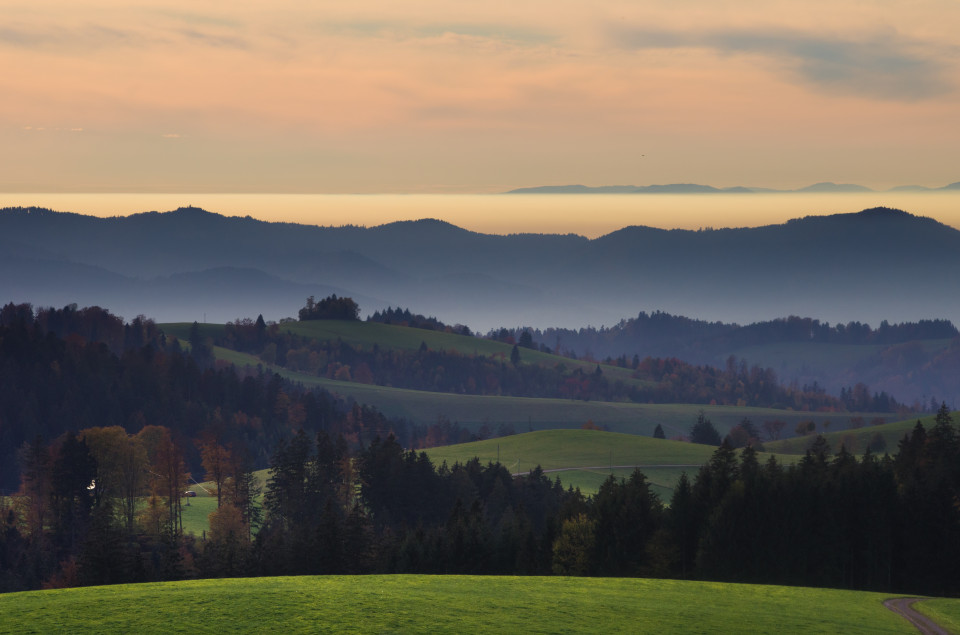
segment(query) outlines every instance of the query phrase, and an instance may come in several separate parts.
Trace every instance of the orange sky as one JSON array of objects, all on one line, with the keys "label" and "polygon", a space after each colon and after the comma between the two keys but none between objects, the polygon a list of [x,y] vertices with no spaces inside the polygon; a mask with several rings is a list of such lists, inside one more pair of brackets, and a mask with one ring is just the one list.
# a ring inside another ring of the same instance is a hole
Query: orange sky
[{"label": "orange sky", "polygon": [[854,182],[877,188],[914,183],[937,186],[960,180],[959,4],[953,0],[709,1],[640,1],[408,2],[210,2],[162,0],[136,7],[126,1],[33,0],[21,3],[5,1],[0,36],[0,145],[0,191],[215,192],[494,192],[529,185],[579,183],[594,185],[693,182],[722,186],[800,187],[818,181]]}]

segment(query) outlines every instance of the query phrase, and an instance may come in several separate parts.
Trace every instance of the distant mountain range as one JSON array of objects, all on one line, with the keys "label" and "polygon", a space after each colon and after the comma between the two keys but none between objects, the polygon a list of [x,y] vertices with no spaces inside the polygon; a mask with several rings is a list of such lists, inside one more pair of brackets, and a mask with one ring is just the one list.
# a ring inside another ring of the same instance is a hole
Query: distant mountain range
[{"label": "distant mountain range", "polygon": [[766,227],[693,231],[631,226],[592,240],[578,235],[523,234],[502,236],[476,233],[436,220],[403,221],[375,227],[320,227],[223,216],[194,208],[103,218],[31,208],[0,209],[0,302],[29,302],[42,306],[99,305],[129,319],[141,313],[161,321],[224,321],[261,314],[268,320],[296,315],[306,296],[349,295],[360,303],[362,316],[393,305],[483,330],[500,326],[572,327],[610,325],[639,312],[659,310],[703,319],[745,323],[794,315],[809,316],[832,322],[857,320],[873,324],[943,317],[960,324],[960,232],[933,220],[886,208],[828,216],[812,216]]},{"label": "distant mountain range", "polygon": [[[581,185],[541,186],[515,189],[505,193],[509,194],[701,194],[724,193],[829,193],[868,192],[877,191],[861,185],[851,184],[838,184],[830,182],[821,182],[800,189],[790,190],[738,186],[722,188],[696,184],[674,184],[641,186],[625,185],[592,187]],[[934,192],[939,191],[960,191],[960,181],[938,188],[915,185],[898,186],[886,191],[894,192],[903,191],[919,192],[924,191]]]}]

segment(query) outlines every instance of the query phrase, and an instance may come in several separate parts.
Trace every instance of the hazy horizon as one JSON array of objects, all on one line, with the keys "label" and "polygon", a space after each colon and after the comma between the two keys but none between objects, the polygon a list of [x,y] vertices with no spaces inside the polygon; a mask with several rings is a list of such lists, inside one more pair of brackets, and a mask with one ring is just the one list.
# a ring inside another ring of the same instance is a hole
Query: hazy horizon
[{"label": "hazy horizon", "polygon": [[351,225],[374,226],[400,221],[434,218],[474,232],[493,234],[527,233],[574,234],[594,238],[635,224],[665,229],[686,229],[750,227],[782,223],[798,217],[858,212],[871,207],[890,207],[935,220],[960,230],[960,193],[953,191],[925,192],[693,194],[550,194],[522,195],[476,194],[241,194],[100,193],[0,194],[0,207],[34,206],[100,217],[122,216],[151,211],[167,212],[188,205],[226,216],[248,216],[270,222],[286,222],[325,226]]}]

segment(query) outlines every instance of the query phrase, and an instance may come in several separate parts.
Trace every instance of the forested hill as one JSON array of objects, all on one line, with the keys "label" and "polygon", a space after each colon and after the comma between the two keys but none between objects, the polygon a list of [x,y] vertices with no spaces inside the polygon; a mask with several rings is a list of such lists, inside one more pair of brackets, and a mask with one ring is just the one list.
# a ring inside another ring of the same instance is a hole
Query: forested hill
[{"label": "forested hill", "polygon": [[893,324],[883,320],[876,328],[861,322],[831,324],[815,319],[794,316],[744,325],[698,320],[657,311],[652,313],[642,312],[611,327],[570,329],[503,329],[490,333],[494,337],[519,339],[525,331],[533,342],[581,358],[607,360],[623,365],[632,365],[644,357],[675,357],[691,363],[724,366],[742,357],[750,363],[775,368],[781,381],[801,385],[818,385],[835,394],[860,382],[895,395],[909,403],[920,401],[925,409],[934,397],[951,401],[956,399],[956,383],[960,375],[960,333],[950,320],[923,320]]},{"label": "forested hill", "polygon": [[568,329],[557,328],[517,330],[530,332],[534,342],[552,346],[559,340],[563,348],[582,356],[589,351],[596,357],[617,357],[629,351],[645,355],[674,356],[697,362],[739,347],[795,341],[829,344],[867,344],[890,345],[913,341],[954,338],[960,334],[951,321],[939,319],[891,324],[884,319],[877,328],[858,322],[831,324],[816,319],[793,316],[754,323],[742,326],[734,323],[710,322],[656,311],[652,313],[640,312],[636,318],[626,319],[611,327]]},{"label": "forested hill", "polygon": [[960,296],[944,291],[944,281],[960,277],[960,232],[935,221],[887,208],[801,219],[766,227],[694,231],[628,227],[593,240],[573,235],[484,235],[435,220],[400,222],[374,227],[318,227],[223,216],[194,208],[105,219],[36,209],[0,209],[0,293],[2,300],[58,307],[70,303],[103,306],[128,318],[143,312],[161,321],[208,320],[222,322],[261,313],[269,320],[294,315],[307,295],[346,295],[359,301],[363,316],[389,306],[411,306],[424,313],[481,330],[503,325],[579,326],[617,323],[624,316],[657,310],[704,319],[743,323],[792,315],[808,315],[832,322],[896,322],[940,318],[956,320],[960,312]]}]

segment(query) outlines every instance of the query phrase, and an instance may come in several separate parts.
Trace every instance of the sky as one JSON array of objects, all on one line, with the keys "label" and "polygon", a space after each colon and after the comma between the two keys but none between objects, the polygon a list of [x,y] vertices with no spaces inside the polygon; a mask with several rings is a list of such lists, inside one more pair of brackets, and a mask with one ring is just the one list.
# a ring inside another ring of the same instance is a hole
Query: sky
[{"label": "sky", "polygon": [[0,192],[487,193],[534,185],[581,183],[589,185],[694,182],[717,186],[800,187],[819,181],[852,182],[879,189],[908,184],[940,186],[960,180],[960,34],[960,4],[954,0],[674,0],[584,1],[558,0],[331,1],[73,0],[0,1],[0,147]]}]

